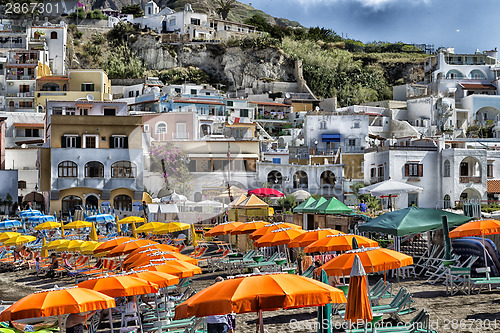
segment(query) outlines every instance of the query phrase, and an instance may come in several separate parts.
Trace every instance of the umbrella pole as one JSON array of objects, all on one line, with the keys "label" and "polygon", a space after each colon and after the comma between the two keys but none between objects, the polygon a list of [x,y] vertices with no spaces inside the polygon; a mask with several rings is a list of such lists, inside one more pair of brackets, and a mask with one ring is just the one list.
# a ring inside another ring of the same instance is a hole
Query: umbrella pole
[{"label": "umbrella pole", "polygon": [[264,333],[263,316],[263,311],[260,309],[258,313],[259,319],[259,321],[260,333]]},{"label": "umbrella pole", "polygon": [[488,267],[487,257],[486,254],[486,250],[485,239],[484,230],[482,233],[483,248],[484,252],[484,258],[485,268]]},{"label": "umbrella pole", "polygon": [[58,323],[60,332],[63,332],[62,327],[62,320],[61,315],[58,315]]},{"label": "umbrella pole", "polygon": [[112,312],[111,308],[108,309],[109,317],[109,321],[110,325],[111,333],[113,333],[114,329],[113,328],[112,316]]}]

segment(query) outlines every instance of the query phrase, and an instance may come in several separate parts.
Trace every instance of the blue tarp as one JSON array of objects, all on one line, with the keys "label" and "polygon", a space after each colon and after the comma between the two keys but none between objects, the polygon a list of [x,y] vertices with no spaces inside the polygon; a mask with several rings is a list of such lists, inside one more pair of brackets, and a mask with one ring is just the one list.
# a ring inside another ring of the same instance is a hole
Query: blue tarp
[{"label": "blue tarp", "polygon": [[341,140],[341,135],[339,134],[322,134],[322,142],[340,142]]}]

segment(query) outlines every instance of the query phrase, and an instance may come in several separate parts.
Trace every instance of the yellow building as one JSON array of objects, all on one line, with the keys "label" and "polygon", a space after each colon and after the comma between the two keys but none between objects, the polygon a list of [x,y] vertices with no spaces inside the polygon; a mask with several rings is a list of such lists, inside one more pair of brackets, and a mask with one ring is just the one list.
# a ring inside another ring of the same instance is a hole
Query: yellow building
[{"label": "yellow building", "polygon": [[98,101],[108,101],[112,100],[111,89],[111,82],[104,70],[100,69],[74,69],[68,71],[67,75],[63,76],[46,76],[37,78],[36,82],[35,103],[37,112],[45,112],[46,104],[48,100],[66,101],[71,101],[79,99],[86,99]]}]

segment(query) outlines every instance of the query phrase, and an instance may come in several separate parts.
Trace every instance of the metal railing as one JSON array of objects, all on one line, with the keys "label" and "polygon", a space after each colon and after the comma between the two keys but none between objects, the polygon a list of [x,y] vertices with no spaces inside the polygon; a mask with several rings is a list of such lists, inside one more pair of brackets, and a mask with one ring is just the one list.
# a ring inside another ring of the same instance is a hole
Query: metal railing
[{"label": "metal railing", "polygon": [[476,177],[464,176],[460,176],[459,178],[459,182],[462,183],[481,183],[481,177]]}]

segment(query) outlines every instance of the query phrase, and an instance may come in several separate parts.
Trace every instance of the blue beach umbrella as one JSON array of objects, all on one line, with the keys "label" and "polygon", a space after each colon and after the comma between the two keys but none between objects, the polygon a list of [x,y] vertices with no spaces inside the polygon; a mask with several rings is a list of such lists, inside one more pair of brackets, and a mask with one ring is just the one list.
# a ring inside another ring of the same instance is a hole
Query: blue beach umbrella
[{"label": "blue beach umbrella", "polygon": [[0,222],[0,229],[9,229],[16,228],[20,228],[24,225],[20,222],[22,221],[12,220],[6,220]]},{"label": "blue beach umbrella", "polygon": [[32,210],[31,208],[28,210],[26,210],[19,212],[19,215],[21,218],[25,218],[34,216],[38,216],[43,215],[39,210]]}]

